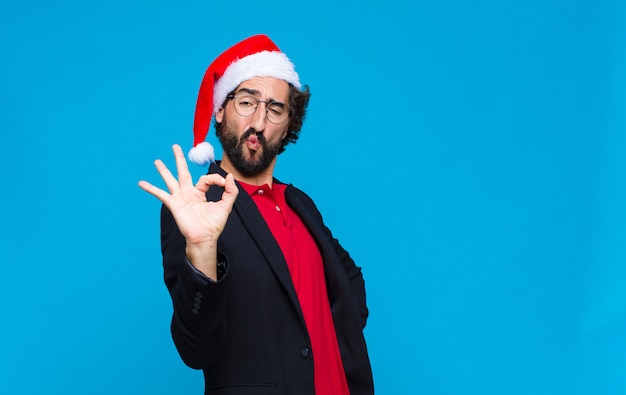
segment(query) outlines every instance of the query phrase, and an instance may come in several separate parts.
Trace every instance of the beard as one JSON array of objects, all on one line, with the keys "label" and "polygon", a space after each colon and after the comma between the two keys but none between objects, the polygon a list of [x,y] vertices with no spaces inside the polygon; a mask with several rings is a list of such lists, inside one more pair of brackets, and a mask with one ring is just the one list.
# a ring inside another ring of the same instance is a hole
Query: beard
[{"label": "beard", "polygon": [[[234,130],[225,122],[223,127],[218,136],[224,152],[228,157],[236,169],[243,175],[247,177],[255,176],[266,170],[275,158],[280,153],[282,146],[282,140],[273,145],[268,144],[263,133],[258,133],[253,129],[249,129],[238,139]],[[244,148],[245,142],[252,134],[256,135],[261,146],[262,150],[250,151],[250,159],[246,159],[244,153]]]}]

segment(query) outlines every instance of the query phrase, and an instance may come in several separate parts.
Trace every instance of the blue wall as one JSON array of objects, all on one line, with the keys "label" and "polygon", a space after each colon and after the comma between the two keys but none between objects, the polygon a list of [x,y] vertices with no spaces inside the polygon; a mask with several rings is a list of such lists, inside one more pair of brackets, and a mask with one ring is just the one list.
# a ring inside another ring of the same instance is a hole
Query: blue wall
[{"label": "blue wall", "polygon": [[0,170],[2,190],[0,254],[0,394],[165,394],[202,392],[202,376],[182,364],[168,335],[171,304],[162,279],[159,244],[158,202],[135,185],[140,178],[160,182],[151,162],[161,157],[171,164],[171,143],[190,148],[195,97],[205,68],[220,51],[251,34],[267,32],[291,58],[313,94],[301,140],[279,158],[277,176],[304,189],[317,201],[327,223],[365,271],[371,316],[366,331],[378,394],[626,394],[626,190],[624,182],[626,167],[626,7],[618,1],[471,1],[301,2],[230,2],[186,1],[37,2],[25,0],[0,4]]}]

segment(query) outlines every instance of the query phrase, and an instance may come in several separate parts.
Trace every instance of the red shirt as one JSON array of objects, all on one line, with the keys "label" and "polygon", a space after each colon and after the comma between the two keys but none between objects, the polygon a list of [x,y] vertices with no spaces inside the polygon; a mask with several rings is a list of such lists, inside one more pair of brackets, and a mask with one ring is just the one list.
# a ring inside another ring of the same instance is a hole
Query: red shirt
[{"label": "red shirt", "polygon": [[255,186],[239,182],[255,203],[278,243],[285,258],[302,311],[310,339],[314,363],[315,395],[350,395],[340,355],[326,287],[323,262],[321,255],[314,239],[297,214],[286,204],[285,195],[286,184],[273,183],[273,190],[266,184],[262,186]]}]

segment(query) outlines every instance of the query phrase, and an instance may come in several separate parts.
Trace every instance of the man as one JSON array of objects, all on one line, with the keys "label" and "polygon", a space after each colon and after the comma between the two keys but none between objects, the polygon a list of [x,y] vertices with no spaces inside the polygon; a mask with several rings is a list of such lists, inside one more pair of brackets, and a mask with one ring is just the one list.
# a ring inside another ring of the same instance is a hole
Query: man
[{"label": "man", "polygon": [[184,362],[192,368],[203,369],[206,394],[330,394],[373,394],[373,382],[363,332],[368,313],[361,271],[324,225],[320,214],[309,197],[291,185],[284,184],[273,178],[277,155],[298,138],[309,97],[308,87],[302,88],[292,63],[266,35],[257,35],[240,42],[223,53],[210,65],[201,84],[194,124],[194,147],[189,154],[190,160],[200,164],[212,161],[213,149],[204,140],[214,115],[217,135],[223,147],[223,160],[210,164],[208,175],[201,176],[194,187],[181,147],[174,145],[178,179],[158,159],[155,164],[170,193],[141,180],[140,186],[163,202],[161,221],[164,276],[174,307],[171,329],[174,342]]}]

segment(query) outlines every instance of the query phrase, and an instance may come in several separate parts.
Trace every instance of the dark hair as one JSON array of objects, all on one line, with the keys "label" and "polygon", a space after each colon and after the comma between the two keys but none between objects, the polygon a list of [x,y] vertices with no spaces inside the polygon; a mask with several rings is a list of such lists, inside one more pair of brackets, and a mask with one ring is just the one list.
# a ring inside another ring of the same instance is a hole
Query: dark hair
[{"label": "dark hair", "polygon": [[[306,109],[308,105],[310,97],[310,93],[308,85],[303,86],[302,91],[296,89],[293,85],[289,84],[289,108],[290,112],[287,130],[287,134],[282,141],[282,145],[278,153],[283,153],[288,143],[294,143],[298,140],[300,131],[306,114]],[[224,124],[219,123],[215,119],[214,124],[216,134],[219,138]],[[224,108],[229,99],[228,97],[222,104],[222,108]],[[229,96],[235,93],[236,89],[228,94]]]}]

